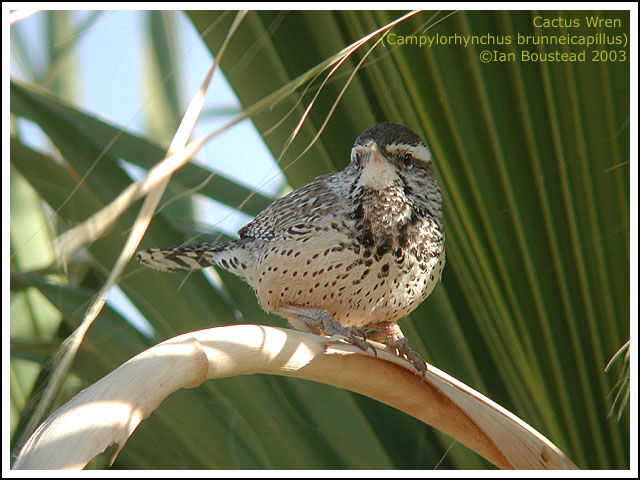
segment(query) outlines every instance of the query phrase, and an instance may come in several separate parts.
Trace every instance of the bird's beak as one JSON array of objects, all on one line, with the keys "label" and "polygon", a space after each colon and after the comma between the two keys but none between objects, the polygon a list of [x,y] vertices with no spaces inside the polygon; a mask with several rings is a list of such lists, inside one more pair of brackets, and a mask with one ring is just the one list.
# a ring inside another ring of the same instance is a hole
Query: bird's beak
[{"label": "bird's beak", "polygon": [[379,164],[384,163],[386,159],[384,155],[379,149],[375,141],[371,140],[366,146],[371,153],[371,158],[373,162]]}]

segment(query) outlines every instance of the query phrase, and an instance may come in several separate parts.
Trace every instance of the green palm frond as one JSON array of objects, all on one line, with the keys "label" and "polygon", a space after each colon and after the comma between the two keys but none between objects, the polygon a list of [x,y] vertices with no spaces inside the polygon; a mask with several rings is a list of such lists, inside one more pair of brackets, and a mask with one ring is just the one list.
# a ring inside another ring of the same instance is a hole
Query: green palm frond
[{"label": "green palm frond", "polygon": [[[454,38],[536,36],[629,35],[630,12],[532,12],[528,11],[420,12],[397,24],[367,58],[363,57],[379,36],[357,49],[324,84],[327,61],[347,46],[403,15],[396,11],[260,11],[247,14],[223,58],[220,67],[294,189],[320,174],[344,168],[353,139],[365,128],[380,121],[397,121],[419,133],[430,144],[444,198],[447,262],[440,286],[402,325],[412,345],[424,358],[512,411],[550,439],[582,469],[629,469],[629,410],[618,419],[607,417],[614,401],[609,395],[623,366],[616,363],[605,373],[607,362],[630,335],[630,180],[629,169],[630,83],[629,60],[607,61],[523,62],[519,52],[582,51],[581,45],[455,44]],[[36,401],[44,373],[31,390],[22,375],[37,376],[28,366],[45,365],[49,354],[76,323],[116,259],[137,211],[131,207],[106,234],[62,270],[51,265],[51,253],[37,266],[27,260],[34,250],[47,251],[53,235],[87,218],[108,203],[132,181],[122,162],[147,169],[162,158],[180,112],[179,83],[169,79],[176,59],[171,30],[174,16],[156,12],[148,18],[154,56],[148,59],[148,82],[165,87],[148,111],[157,127],[147,139],[74,104],[66,93],[29,82],[11,80],[11,116],[37,124],[55,148],[49,153],[34,150],[15,128],[11,137],[12,222],[35,216],[37,225],[52,224],[29,242],[12,223],[12,398],[15,414],[13,444],[21,437],[26,403]],[[220,380],[172,395],[139,427],[115,461],[118,468],[443,468],[491,468],[487,462],[441,433],[373,400],[320,384],[280,377],[250,376]],[[202,275],[162,274],[129,266],[118,285],[153,328],[152,338],[137,331],[116,311],[107,308],[91,328],[72,370],[74,379],[59,396],[58,404],[82,385],[93,382],[142,349],[176,334],[209,326],[247,322],[284,326],[284,320],[261,311],[249,286],[222,271],[219,282]],[[199,186],[199,194],[253,216],[274,199],[192,163],[174,174],[165,198],[172,199]],[[193,236],[183,226],[196,221],[188,198],[156,214],[142,247],[178,244]],[[186,13],[213,56],[217,53],[235,16],[225,11],[195,11]],[[621,27],[537,29],[534,17],[620,19]],[[519,60],[482,63],[483,49],[513,55]],[[294,141],[284,149],[313,97],[315,102]],[[398,42],[422,37],[441,40],[429,46]],[[331,118],[312,147],[301,157],[331,113]],[[606,45],[599,50],[629,52],[628,47]],[[33,198],[27,213],[19,208],[30,193]]]}]

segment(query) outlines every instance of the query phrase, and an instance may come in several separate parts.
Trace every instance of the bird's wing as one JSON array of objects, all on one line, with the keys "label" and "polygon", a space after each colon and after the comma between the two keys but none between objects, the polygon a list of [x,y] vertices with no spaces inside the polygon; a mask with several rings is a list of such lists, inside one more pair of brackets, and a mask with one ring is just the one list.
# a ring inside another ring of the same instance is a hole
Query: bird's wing
[{"label": "bird's wing", "polygon": [[338,219],[345,218],[349,214],[346,200],[336,193],[337,184],[343,180],[335,173],[321,176],[274,202],[262,211],[249,223],[237,232],[241,238],[248,237],[270,239],[285,236],[304,236],[311,233],[314,229],[328,227]]}]

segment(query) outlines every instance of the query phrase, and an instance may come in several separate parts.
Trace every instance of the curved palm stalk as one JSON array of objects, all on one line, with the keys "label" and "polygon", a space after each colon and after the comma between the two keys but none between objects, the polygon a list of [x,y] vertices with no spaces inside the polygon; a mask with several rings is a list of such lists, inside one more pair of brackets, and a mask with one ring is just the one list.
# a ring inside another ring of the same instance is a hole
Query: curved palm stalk
[{"label": "curved palm stalk", "polygon": [[166,341],[141,353],[69,401],[41,425],[24,446],[13,467],[17,469],[76,469],[85,467],[92,458],[114,445],[116,449],[110,459],[111,464],[135,429],[168,395],[180,388],[195,388],[207,379],[261,373],[291,376],[330,384],[365,395],[387,404],[439,429],[469,447],[502,469],[576,469],[575,465],[554,445],[524,422],[482,395],[430,365],[424,382],[411,364],[379,348],[378,357],[359,351],[357,347],[312,334],[255,325],[235,325],[191,332]]}]

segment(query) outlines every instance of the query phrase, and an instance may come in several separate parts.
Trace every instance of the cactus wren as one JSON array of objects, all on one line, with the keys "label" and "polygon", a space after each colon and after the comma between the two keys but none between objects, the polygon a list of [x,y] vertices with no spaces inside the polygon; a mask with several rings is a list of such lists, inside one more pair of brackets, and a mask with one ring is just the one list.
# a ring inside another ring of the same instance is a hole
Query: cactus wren
[{"label": "cactus wren", "polygon": [[386,343],[408,358],[424,376],[426,363],[411,349],[396,322],[414,310],[431,292],[440,278],[445,260],[441,194],[434,173],[430,151],[422,140],[408,128],[395,123],[381,123],[364,131],[356,140],[351,152],[351,163],[342,171],[323,175],[271,204],[238,232],[239,239],[222,243],[210,243],[151,249],[139,252],[136,257],[141,264],[163,271],[198,269],[214,265],[238,275],[252,286],[262,307],[287,318],[293,327],[300,330],[343,336],[362,349],[375,348],[366,341],[365,332],[375,332],[368,337]]}]

